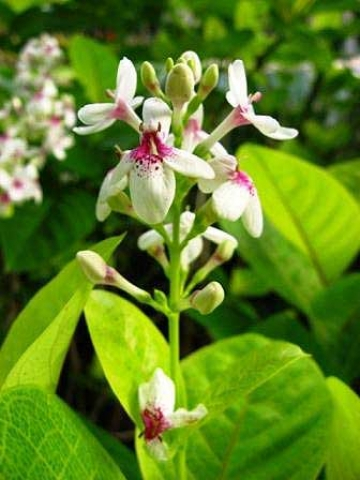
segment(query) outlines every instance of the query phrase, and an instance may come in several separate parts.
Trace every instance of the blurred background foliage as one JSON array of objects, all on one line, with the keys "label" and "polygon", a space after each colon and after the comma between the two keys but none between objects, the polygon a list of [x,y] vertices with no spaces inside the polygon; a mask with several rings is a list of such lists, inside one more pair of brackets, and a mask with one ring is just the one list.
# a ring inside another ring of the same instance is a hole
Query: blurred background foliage
[{"label": "blurred background foliage", "polygon": [[[258,187],[267,219],[265,234],[260,240],[249,239],[238,224],[224,226],[240,238],[240,255],[213,276],[230,292],[223,305],[207,318],[194,313],[183,322],[184,338],[183,355],[210,341],[250,330],[293,341],[312,353],[327,374],[335,374],[358,388],[360,375],[358,346],[360,306],[359,300],[360,280],[358,272],[360,176],[359,140],[360,134],[359,100],[360,96],[360,2],[356,0],[223,0],[159,0],[126,2],[122,0],[84,1],[1,0],[0,5],[1,101],[6,98],[17,53],[27,40],[44,32],[55,35],[67,53],[69,67],[65,73],[71,80],[70,92],[76,97],[77,108],[88,102],[106,101],[105,89],[114,87],[117,65],[121,56],[128,56],[139,67],[144,60],[153,61],[160,78],[165,76],[164,60],[168,57],[177,58],[184,50],[195,50],[206,64],[218,62],[221,74],[218,87],[206,101],[206,130],[211,130],[230,109],[223,98],[227,87],[227,64],[237,58],[244,59],[247,69],[250,92],[261,91],[264,95],[256,111],[278,118],[282,125],[298,128],[300,137],[290,142],[274,142],[250,127],[234,130],[223,143],[232,152],[245,142],[256,143],[271,149],[262,150],[252,145],[242,147],[239,154]],[[64,162],[49,161],[41,176],[45,200],[41,206],[29,204],[19,209],[12,218],[0,221],[1,266],[0,289],[1,337],[5,335],[12,320],[38,288],[51,278],[77,251],[110,235],[129,232],[116,256],[116,265],[123,274],[142,287],[166,288],[160,271],[145,254],[137,250],[134,239],[144,230],[127,218],[113,215],[102,225],[95,221],[94,207],[99,187],[107,170],[116,164],[114,143],[125,149],[136,143],[136,135],[125,125],[118,123],[106,131],[89,137],[78,137]],[[60,389],[63,396],[84,413],[89,409],[96,420],[110,400],[96,362],[89,366],[92,355],[84,326],[81,322],[72,346]],[[280,177],[288,191],[271,190],[261,166],[256,160],[259,156],[268,162],[275,179]],[[116,430],[120,420],[115,411],[113,419],[106,418],[112,431]],[[289,205],[295,214],[287,218],[280,213],[284,206]],[[89,391],[98,393],[97,404],[89,400]]]}]

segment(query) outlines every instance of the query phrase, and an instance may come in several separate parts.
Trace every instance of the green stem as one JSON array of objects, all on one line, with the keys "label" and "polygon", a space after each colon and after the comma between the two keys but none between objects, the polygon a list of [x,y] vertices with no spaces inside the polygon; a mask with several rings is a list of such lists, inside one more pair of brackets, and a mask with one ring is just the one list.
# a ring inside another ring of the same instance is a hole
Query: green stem
[{"label": "green stem", "polygon": [[[170,363],[170,374],[175,384],[177,401],[181,401],[183,396],[180,381],[180,318],[179,307],[183,286],[183,282],[181,276],[181,257],[180,234],[180,208],[174,208],[173,223],[172,241],[169,246],[170,262],[169,274],[170,286],[170,298],[169,304],[171,311],[168,315],[169,329]],[[174,463],[176,471],[176,478],[179,480],[186,480],[186,463],[185,448],[182,447],[174,459]]]}]

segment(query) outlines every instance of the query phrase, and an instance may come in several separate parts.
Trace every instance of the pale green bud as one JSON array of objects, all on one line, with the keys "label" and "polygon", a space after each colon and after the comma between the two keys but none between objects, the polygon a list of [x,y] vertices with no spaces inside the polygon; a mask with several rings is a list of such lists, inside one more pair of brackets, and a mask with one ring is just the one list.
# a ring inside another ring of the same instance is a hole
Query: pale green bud
[{"label": "pale green bud", "polygon": [[192,307],[204,315],[211,313],[216,308],[223,302],[225,295],[223,288],[220,283],[214,281],[211,282],[205,287],[203,289],[194,291],[190,298],[190,303]]},{"label": "pale green bud", "polygon": [[127,280],[118,272],[104,261],[101,256],[95,252],[88,250],[77,252],[76,257],[84,273],[89,280],[91,282],[96,285],[112,285],[124,291],[138,300],[142,302],[148,303],[151,301],[151,297],[149,293],[139,288]]},{"label": "pale green bud", "polygon": [[168,57],[165,62],[165,69],[168,74],[172,69],[174,66],[174,60],[170,57]]},{"label": "pale green bud", "polygon": [[218,82],[219,76],[219,70],[217,64],[211,64],[207,69],[204,74],[201,80],[198,91],[197,93],[203,101],[216,86]]},{"label": "pale green bud", "polygon": [[180,59],[184,59],[188,65],[189,65],[193,73],[194,77],[195,83],[198,83],[200,81],[202,72],[202,68],[200,60],[197,54],[193,51],[186,51],[181,55]]},{"label": "pale green bud", "polygon": [[156,72],[153,66],[150,62],[146,61],[142,64],[140,73],[141,75],[141,79],[143,84],[152,94],[157,96],[161,96],[162,94],[160,83],[157,77]]},{"label": "pale green bud", "polygon": [[237,247],[237,241],[228,239],[224,241],[223,241],[217,248],[213,255],[214,259],[215,262],[219,265],[220,265],[230,260],[233,255],[235,250]]},{"label": "pale green bud", "polygon": [[113,284],[115,280],[117,272],[113,268],[108,266],[101,256],[95,252],[88,250],[83,251],[79,251],[76,255],[77,260],[79,263],[85,275],[91,283],[96,284]]},{"label": "pale green bud", "polygon": [[189,66],[183,63],[177,63],[172,69],[169,73],[167,77],[165,88],[165,92],[167,96],[171,101],[175,108],[181,109],[183,105],[189,101],[194,94],[194,77],[192,71]]}]

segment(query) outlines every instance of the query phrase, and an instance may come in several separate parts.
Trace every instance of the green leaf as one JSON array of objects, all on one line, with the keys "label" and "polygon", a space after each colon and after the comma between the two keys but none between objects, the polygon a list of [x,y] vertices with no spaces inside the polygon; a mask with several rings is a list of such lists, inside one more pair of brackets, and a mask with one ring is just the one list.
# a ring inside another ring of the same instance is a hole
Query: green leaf
[{"label": "green leaf", "polygon": [[84,88],[90,101],[95,102],[104,101],[106,89],[115,89],[118,59],[108,47],[96,41],[81,35],[76,35],[71,40],[69,46],[69,54],[71,63],[77,78]]},{"label": "green leaf", "polygon": [[157,367],[162,368],[166,373],[169,369],[168,361],[169,357],[168,347],[166,341],[150,319],[131,303],[118,296],[108,292],[99,290],[92,292],[85,308],[85,315],[93,344],[106,377],[112,389],[131,418],[141,426],[138,402],[138,388],[141,383],[148,381]]},{"label": "green leaf", "polygon": [[202,401],[209,408],[209,414],[203,425],[189,437],[187,453],[190,478],[196,478],[197,472],[206,471],[208,480],[217,479],[268,480],[272,478],[279,480],[306,480],[315,479],[323,464],[327,446],[328,427],[331,413],[331,404],[325,382],[314,362],[293,345],[269,340],[255,335],[245,335],[222,341],[200,350],[183,361],[183,370],[190,407]]},{"label": "green leaf", "polygon": [[359,203],[360,201],[360,159],[351,160],[339,163],[333,165],[329,168],[329,172],[345,186],[352,194]]},{"label": "green leaf", "polygon": [[[13,324],[0,351],[0,385],[7,381],[9,385],[16,384],[20,381],[28,383],[37,383],[48,389],[53,390],[56,384],[65,355],[79,316],[92,287],[81,271],[76,260],[73,260],[50,282],[37,293],[19,315]],[[113,237],[97,244],[92,249],[101,255],[107,260],[123,237]]]},{"label": "green leaf", "polygon": [[345,380],[350,381],[357,377],[360,373],[360,352],[359,347],[360,325],[360,273],[356,273],[343,278],[315,297],[312,307],[311,316],[311,321],[313,329],[318,341],[322,346],[326,354],[325,361],[323,367],[325,371],[339,376]]},{"label": "green leaf", "polygon": [[[72,250],[71,255],[75,253],[75,243],[89,234],[95,225],[94,200],[90,194],[80,191],[74,191],[48,198],[42,205],[26,205],[17,210],[14,216],[8,219],[0,220],[0,240],[4,255],[7,270],[20,272],[40,269],[61,252]],[[24,251],[28,252],[25,256]]]},{"label": "green leaf", "polygon": [[334,404],[334,410],[332,426],[332,430],[330,436],[328,457],[326,467],[327,480],[358,480],[360,477],[360,460],[359,456],[360,446],[360,401],[358,396],[345,384],[335,377],[331,377],[327,380],[329,389],[332,395]]},{"label": "green leaf", "polygon": [[308,257],[324,284],[338,277],[348,266],[360,248],[360,223],[353,220],[360,217],[360,209],[358,204],[342,185],[332,176],[323,169],[291,155],[263,147],[248,144],[238,150],[237,154],[242,160],[241,167],[251,175],[259,191],[265,213],[278,230],[303,253]]},{"label": "green leaf", "polygon": [[265,223],[264,231],[261,237],[257,239],[253,239],[243,228],[241,222],[222,222],[223,227],[239,240],[239,244],[238,248],[243,258],[248,261],[258,277],[262,279],[266,285],[271,278],[271,288],[290,303],[307,313],[309,312],[311,303],[315,295],[323,289],[322,283],[317,271],[309,258],[304,254],[292,243],[283,236],[266,218]]},{"label": "green leaf", "polygon": [[84,419],[81,419],[89,430],[96,438],[102,446],[112,458],[115,463],[117,464],[128,480],[141,480],[141,476],[136,457],[133,451],[128,448],[120,441],[115,438],[106,431],[94,424]]},{"label": "green leaf", "polygon": [[5,391],[0,397],[0,477],[9,480],[31,480],[36,479],[57,480],[61,478],[68,480],[90,479],[107,480],[124,480],[124,476],[108,454],[88,431],[74,413],[62,402],[55,395],[43,392],[33,387],[23,387]]}]

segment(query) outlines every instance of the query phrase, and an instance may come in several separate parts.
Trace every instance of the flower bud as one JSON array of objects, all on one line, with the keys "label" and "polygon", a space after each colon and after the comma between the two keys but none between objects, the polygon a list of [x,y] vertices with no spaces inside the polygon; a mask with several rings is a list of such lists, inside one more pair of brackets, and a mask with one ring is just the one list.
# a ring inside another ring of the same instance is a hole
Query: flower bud
[{"label": "flower bud", "polygon": [[143,84],[153,95],[158,96],[162,96],[162,93],[159,80],[158,79],[155,70],[153,66],[149,61],[144,61],[141,67],[141,79]]},{"label": "flower bud", "polygon": [[221,243],[217,248],[213,255],[214,259],[218,265],[220,265],[226,262],[231,259],[238,244],[236,240],[235,239],[233,240],[227,239]]},{"label": "flower bud", "polygon": [[190,299],[190,303],[192,307],[204,315],[211,313],[216,308],[223,302],[225,296],[223,288],[220,283],[214,281],[211,282],[205,287],[203,289],[194,291]]},{"label": "flower bud", "polygon": [[219,72],[217,64],[211,64],[207,69],[204,74],[199,85],[198,94],[203,101],[216,86],[218,82],[219,76]]},{"label": "flower bud", "polygon": [[117,272],[106,264],[102,257],[95,252],[88,250],[80,251],[75,255],[85,275],[91,283],[95,284],[111,284],[114,282]]},{"label": "flower bud", "polygon": [[165,62],[165,69],[168,74],[172,69],[174,65],[174,60],[170,57],[168,57]]},{"label": "flower bud", "polygon": [[182,108],[184,104],[190,100],[194,94],[194,76],[192,71],[190,67],[183,63],[177,63],[172,69],[169,73],[166,81],[165,90],[166,94],[171,101],[174,107],[180,109]]},{"label": "flower bud", "polygon": [[181,55],[180,59],[184,59],[191,69],[193,73],[195,83],[197,83],[200,81],[202,72],[202,68],[200,60],[197,54],[193,51],[186,51]]}]

